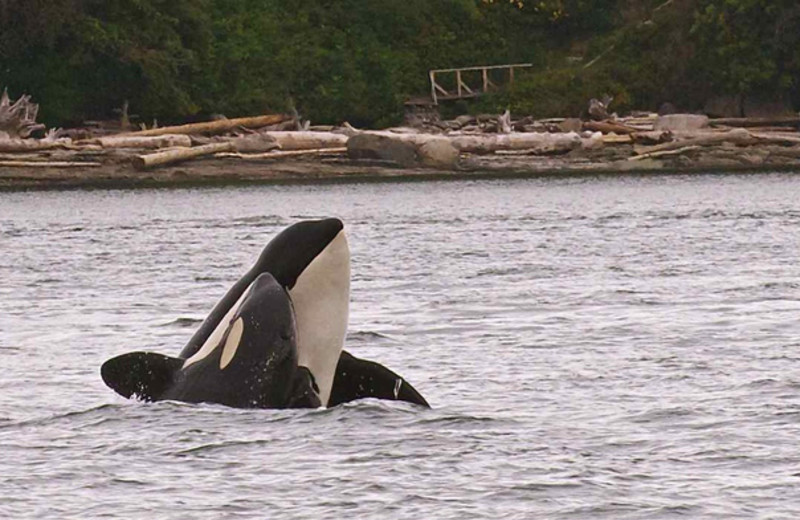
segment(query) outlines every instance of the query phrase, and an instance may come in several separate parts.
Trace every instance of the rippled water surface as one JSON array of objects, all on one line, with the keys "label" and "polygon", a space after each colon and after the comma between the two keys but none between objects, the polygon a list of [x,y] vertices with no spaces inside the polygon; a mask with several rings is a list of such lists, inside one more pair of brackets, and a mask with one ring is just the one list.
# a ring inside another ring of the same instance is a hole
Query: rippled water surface
[{"label": "rippled water surface", "polygon": [[[712,518],[798,518],[800,503],[800,176],[758,175],[588,178],[159,190],[0,193],[0,517],[5,518]],[[335,215],[346,221],[352,254],[352,301],[348,350],[381,362],[405,376],[432,404],[433,410],[369,400],[327,410],[295,411],[236,410],[218,406],[128,402],[102,385],[98,367],[109,357],[141,348],[176,355],[214,303],[249,266],[272,235],[299,219]]]}]

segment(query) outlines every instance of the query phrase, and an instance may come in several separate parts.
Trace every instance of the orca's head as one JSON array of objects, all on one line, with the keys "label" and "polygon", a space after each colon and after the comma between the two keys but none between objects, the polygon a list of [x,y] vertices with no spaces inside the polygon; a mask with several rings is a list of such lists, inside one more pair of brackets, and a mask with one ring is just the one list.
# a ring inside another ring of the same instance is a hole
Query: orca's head
[{"label": "orca's head", "polygon": [[242,297],[220,340],[214,345],[209,344],[185,361],[173,389],[162,398],[194,402],[214,402],[237,407],[281,408],[285,406],[289,398],[297,368],[296,329],[293,307],[287,293],[270,273],[260,274]]},{"label": "orca's head", "polygon": [[265,248],[253,268],[256,272],[270,272],[282,286],[291,291],[307,270],[323,271],[333,274],[339,269],[342,262],[349,263],[349,252],[341,220],[333,218],[318,220],[310,220],[299,222],[288,227],[273,238]]},{"label": "orca's head", "polygon": [[338,218],[303,221],[286,228],[267,245],[253,269],[261,272],[268,271],[289,292],[296,314],[298,363],[310,370],[319,388],[319,397],[323,405],[327,403],[346,332],[349,311],[350,269],[350,253],[343,224]]}]

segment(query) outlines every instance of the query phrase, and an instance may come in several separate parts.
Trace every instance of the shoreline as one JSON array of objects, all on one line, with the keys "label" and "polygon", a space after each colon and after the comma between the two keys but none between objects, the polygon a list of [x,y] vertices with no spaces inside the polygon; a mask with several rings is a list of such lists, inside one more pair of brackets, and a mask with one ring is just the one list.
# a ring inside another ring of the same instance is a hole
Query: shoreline
[{"label": "shoreline", "polygon": [[672,158],[668,157],[631,161],[629,152],[618,147],[595,150],[578,150],[560,155],[484,155],[462,154],[456,169],[403,168],[376,161],[353,161],[343,154],[320,157],[306,157],[234,161],[229,158],[211,157],[146,171],[138,170],[128,161],[108,160],[95,167],[80,168],[40,167],[0,167],[0,191],[91,189],[125,189],[171,187],[216,186],[250,184],[311,184],[353,182],[387,182],[441,180],[456,180],[646,174],[652,175],[800,172],[800,155],[786,154],[786,148],[767,145],[757,145],[743,148],[706,149]]}]

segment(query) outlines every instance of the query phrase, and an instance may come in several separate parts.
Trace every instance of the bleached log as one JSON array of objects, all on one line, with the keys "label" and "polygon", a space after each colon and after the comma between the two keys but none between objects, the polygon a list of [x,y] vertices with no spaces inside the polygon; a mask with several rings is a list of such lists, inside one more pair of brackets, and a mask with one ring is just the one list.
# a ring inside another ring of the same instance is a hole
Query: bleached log
[{"label": "bleached log", "polygon": [[281,147],[276,140],[263,133],[256,133],[240,137],[232,138],[221,138],[233,143],[235,151],[239,153],[263,153],[271,151]]},{"label": "bleached log", "polygon": [[778,133],[772,132],[768,133],[762,132],[754,132],[750,134],[760,142],[764,142],[778,144],[800,144],[800,135],[789,135],[785,133]]},{"label": "bleached log", "polygon": [[637,132],[637,129],[627,126],[623,124],[610,121],[587,121],[582,124],[584,130],[597,131],[601,132],[605,134],[614,133],[619,135],[632,134]]},{"label": "bleached log", "polygon": [[188,135],[182,134],[167,134],[158,136],[133,136],[129,135],[113,136],[99,138],[93,141],[98,143],[104,148],[135,148],[154,149],[174,147],[191,147],[192,143],[191,139]]},{"label": "bleached log", "polygon": [[674,138],[672,132],[663,130],[654,130],[650,131],[640,131],[630,135],[633,141],[638,144],[652,145],[672,141]]},{"label": "bleached log", "polygon": [[228,152],[234,150],[234,145],[231,141],[230,142],[214,143],[206,145],[189,148],[179,148],[147,155],[141,155],[134,157],[133,162],[134,166],[139,169],[145,169],[172,164],[183,161],[222,152]]},{"label": "bleached log", "polygon": [[5,160],[0,162],[0,167],[17,168],[81,168],[98,167],[102,164],[98,162],[60,161],[30,161],[26,160],[12,161]]},{"label": "bleached log", "polygon": [[544,152],[551,152],[566,151],[581,147],[582,143],[581,137],[575,133],[571,132],[562,134],[540,133],[525,133],[482,135],[465,135],[450,137],[452,144],[461,152],[480,154],[494,153],[499,150],[509,150],[538,149]]},{"label": "bleached log", "polygon": [[363,133],[388,137],[396,140],[407,141],[419,146],[434,140],[449,140],[452,145],[462,153],[489,154],[501,150],[539,150],[543,153],[556,153],[582,147],[594,147],[602,145],[602,136],[599,132],[587,138],[583,138],[575,132],[561,133],[523,133],[501,134],[475,134],[455,133],[447,135],[427,134],[399,134],[383,131],[368,131]]},{"label": "bleached log", "polygon": [[700,149],[702,147],[697,145],[691,146],[685,146],[677,149],[656,151],[640,155],[632,156],[628,158],[628,161],[638,161],[653,158],[676,155],[680,155],[688,152]]},{"label": "bleached log", "polygon": [[782,147],[774,148],[769,151],[770,155],[774,155],[778,156],[796,158],[800,159],[800,146],[795,146],[791,147]]},{"label": "bleached log", "polygon": [[606,144],[629,144],[633,142],[633,137],[631,134],[619,135],[611,133],[613,134],[603,134],[602,140]]},{"label": "bleached log", "polygon": [[800,126],[800,117],[795,117],[791,116],[789,117],[757,118],[721,118],[711,119],[708,123],[712,126],[745,127],[783,126]]},{"label": "bleached log", "polygon": [[25,152],[49,150],[57,148],[65,148],[71,146],[71,141],[67,139],[51,141],[47,140],[21,139],[14,139],[4,140],[0,139],[0,152]]},{"label": "bleached log", "polygon": [[279,114],[281,115],[267,115],[251,117],[229,119],[225,119],[207,122],[158,128],[123,134],[121,135],[130,136],[156,136],[168,134],[218,134],[230,131],[238,127],[251,128],[259,128],[280,123],[290,118],[290,116]]},{"label": "bleached log", "polygon": [[250,153],[226,152],[215,154],[215,157],[226,158],[226,157],[235,158],[246,160],[252,160],[275,159],[295,157],[309,156],[328,155],[343,154],[347,152],[347,147],[339,148],[327,148],[303,150],[283,151],[275,151],[263,153]]},{"label": "bleached log", "polygon": [[289,132],[265,132],[264,135],[275,140],[282,150],[286,151],[328,148],[340,148],[347,145],[348,136],[343,134],[330,132],[295,131]]},{"label": "bleached log", "polygon": [[637,155],[641,155],[660,151],[673,150],[690,146],[709,146],[729,142],[742,145],[751,144],[754,140],[750,133],[746,129],[739,128],[727,132],[707,133],[698,137],[675,141],[653,146],[645,147],[635,147],[634,151]]},{"label": "bleached log", "polygon": [[43,153],[0,153],[0,161],[47,161],[51,154]]}]

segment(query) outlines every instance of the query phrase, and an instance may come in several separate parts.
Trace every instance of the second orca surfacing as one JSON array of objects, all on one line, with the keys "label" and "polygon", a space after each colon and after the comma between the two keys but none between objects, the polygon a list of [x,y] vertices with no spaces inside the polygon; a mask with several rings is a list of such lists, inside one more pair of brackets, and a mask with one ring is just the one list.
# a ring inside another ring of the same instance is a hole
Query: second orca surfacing
[{"label": "second orca surfacing", "polygon": [[361,398],[373,398],[405,401],[428,407],[426,400],[404,379],[379,363],[358,359],[343,350],[348,318],[350,274],[349,250],[342,223],[338,218],[299,222],[285,229],[269,242],[254,265],[220,300],[176,358],[140,351],[116,357],[103,364],[101,374],[106,384],[126,398],[136,397],[148,401],[171,399],[189,402],[209,402],[238,407],[289,408],[333,406]]},{"label": "second orca surfacing", "polygon": [[248,289],[233,315],[219,343],[205,355],[187,359],[177,358],[146,352],[133,352],[109,360],[101,367],[101,375],[108,385],[125,397],[135,396],[148,401],[173,400],[194,403],[207,402],[242,408],[307,408],[320,406],[316,385],[308,369],[297,365],[296,332],[294,313],[288,295],[271,274],[265,273],[258,276]]}]

